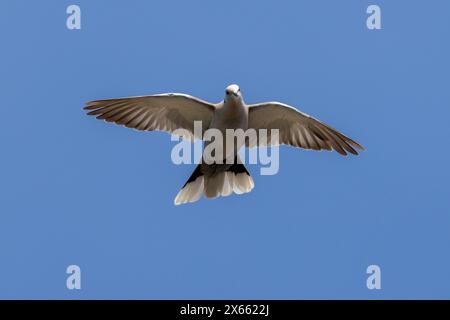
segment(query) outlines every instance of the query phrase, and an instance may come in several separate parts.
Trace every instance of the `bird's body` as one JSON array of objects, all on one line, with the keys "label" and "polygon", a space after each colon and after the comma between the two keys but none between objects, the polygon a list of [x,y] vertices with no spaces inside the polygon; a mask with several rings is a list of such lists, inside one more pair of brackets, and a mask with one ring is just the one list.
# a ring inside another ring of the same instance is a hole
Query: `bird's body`
[{"label": "bird's body", "polygon": [[[232,151],[234,156],[243,145],[244,144],[235,144],[233,150],[228,150],[226,143],[226,130],[230,129],[234,130],[241,129],[245,132],[248,128],[248,108],[239,96],[233,96],[230,90],[228,99],[226,98],[215,106],[215,111],[210,125],[208,129],[217,129],[222,133],[223,139],[222,143],[224,156],[224,161]],[[209,141],[205,144],[208,145]]]},{"label": "bird's body", "polygon": [[216,109],[209,128],[214,128],[219,130],[225,135],[227,129],[240,129],[247,130],[248,126],[248,107],[241,102],[233,101],[220,102],[222,103],[217,104]]},{"label": "bird's body", "polygon": [[[176,134],[178,129],[183,129],[183,137],[189,139],[203,139],[203,135],[207,129],[216,129],[222,133],[223,159],[218,163],[207,163],[203,160],[196,168],[175,199],[175,204],[179,204],[197,201],[203,193],[207,198],[214,198],[218,196],[227,196],[234,192],[238,194],[250,192],[254,188],[254,183],[248,171],[237,156],[237,152],[244,144],[248,147],[284,144],[307,149],[320,150],[334,150],[343,155],[350,153],[357,155],[355,148],[364,150],[362,146],[331,127],[287,105],[276,102],[270,102],[251,105],[245,104],[238,85],[231,85],[226,88],[225,98],[222,102],[215,104],[184,94],[165,94],[115,99],[99,100],[88,102],[85,108],[89,115],[96,115],[98,119],[116,123],[128,127],[146,131],[158,130]],[[264,129],[268,130],[269,137],[265,140],[243,141],[234,145],[232,150],[228,149],[226,141],[227,129],[257,130]],[[195,121],[202,121],[202,135],[197,137],[194,128]],[[280,138],[274,142],[270,135],[272,129],[278,129]],[[212,142],[206,141],[205,149]]]}]

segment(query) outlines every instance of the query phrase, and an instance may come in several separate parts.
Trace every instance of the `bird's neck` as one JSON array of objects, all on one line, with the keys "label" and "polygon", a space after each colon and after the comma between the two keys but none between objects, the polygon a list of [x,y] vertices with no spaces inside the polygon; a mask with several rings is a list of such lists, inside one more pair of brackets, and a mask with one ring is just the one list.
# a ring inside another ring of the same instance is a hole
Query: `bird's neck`
[{"label": "bird's neck", "polygon": [[241,116],[243,107],[242,104],[237,101],[235,101],[230,99],[226,101],[225,100],[222,115],[224,120],[227,121],[234,121],[240,118]]},{"label": "bird's neck", "polygon": [[224,110],[226,113],[235,114],[239,114],[243,109],[244,111],[244,103],[242,99],[226,99],[224,102]]}]

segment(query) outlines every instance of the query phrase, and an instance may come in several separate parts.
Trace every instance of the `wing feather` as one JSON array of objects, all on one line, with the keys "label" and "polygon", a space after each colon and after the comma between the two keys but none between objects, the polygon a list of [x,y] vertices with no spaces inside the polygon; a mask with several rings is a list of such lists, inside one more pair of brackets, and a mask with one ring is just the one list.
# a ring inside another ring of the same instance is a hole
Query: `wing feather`
[{"label": "wing feather", "polygon": [[[285,144],[306,149],[321,150],[327,150],[329,151],[333,149],[342,155],[347,155],[347,152],[356,155],[359,153],[354,149],[365,150],[362,146],[356,142],[335,129],[304,113],[290,106],[276,102],[269,102],[267,103],[262,103],[249,106],[249,127],[257,130],[262,129],[268,129],[270,134],[270,129],[279,129],[279,142],[274,144]],[[272,144],[270,139],[267,144]],[[247,145],[251,147],[255,145]],[[262,142],[257,145],[262,145]]]},{"label": "wing feather", "polygon": [[176,129],[183,129],[187,130],[188,136],[183,137],[191,140],[195,138],[199,139],[202,137],[194,137],[194,121],[202,121],[202,134],[209,128],[215,109],[215,105],[192,96],[184,94],[172,93],[155,95],[113,99],[97,100],[88,102],[84,108],[88,115],[94,116],[98,119],[143,131],[152,131],[154,130],[165,131],[173,134]]}]

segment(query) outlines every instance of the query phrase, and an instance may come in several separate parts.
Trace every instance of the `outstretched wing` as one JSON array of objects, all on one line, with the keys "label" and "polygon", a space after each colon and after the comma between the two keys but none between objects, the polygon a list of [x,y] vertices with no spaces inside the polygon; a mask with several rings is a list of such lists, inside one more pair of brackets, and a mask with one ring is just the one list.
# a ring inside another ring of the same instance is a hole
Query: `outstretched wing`
[{"label": "outstretched wing", "polygon": [[[356,142],[333,128],[306,114],[301,112],[290,106],[276,102],[270,102],[250,105],[249,106],[249,127],[257,130],[262,129],[268,129],[268,136],[267,144],[271,145],[270,129],[279,129],[279,141],[273,144],[285,144],[306,149],[321,150],[334,150],[343,155],[347,155],[347,152],[357,155],[356,149],[364,150],[364,148]],[[256,146],[256,142],[253,142],[250,147]],[[261,146],[262,142],[258,141],[258,146]]]},{"label": "outstretched wing", "polygon": [[[169,93],[147,96],[142,96],[123,98],[91,101],[86,103],[85,110],[89,110],[88,115],[96,116],[97,119],[103,120],[139,130],[148,131],[158,130],[180,135],[187,139],[193,140],[194,136],[194,121],[202,121],[202,129],[201,135],[208,128],[213,116],[215,108],[214,104],[202,100],[188,95],[175,93]],[[184,129],[183,135],[176,129]],[[202,139],[196,136],[195,139]]]}]

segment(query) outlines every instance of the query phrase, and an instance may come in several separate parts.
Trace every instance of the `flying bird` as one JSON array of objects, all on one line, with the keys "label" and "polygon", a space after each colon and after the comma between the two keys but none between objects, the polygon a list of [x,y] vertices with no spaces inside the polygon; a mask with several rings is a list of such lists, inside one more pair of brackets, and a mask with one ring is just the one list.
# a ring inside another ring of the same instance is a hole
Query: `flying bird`
[{"label": "flying bird", "polygon": [[[283,144],[306,149],[319,150],[334,150],[344,156],[348,153],[358,155],[356,149],[365,150],[362,146],[337,130],[289,105],[277,102],[267,102],[255,104],[245,104],[239,85],[233,84],[226,87],[224,100],[218,103],[211,103],[186,94],[171,93],[113,99],[89,101],[84,108],[91,115],[99,119],[143,131],[163,131],[173,134],[177,134],[176,129],[183,129],[188,134],[182,137],[190,140],[203,138],[203,133],[208,129],[218,129],[225,135],[225,129],[256,129],[279,130],[279,138],[276,144]],[[250,192],[254,187],[254,182],[249,172],[236,155],[235,161],[220,164],[216,163],[208,164],[203,161],[199,164],[176,196],[174,201],[175,205],[198,201],[203,193],[207,198],[214,198],[220,196],[227,196],[233,193],[240,194]],[[202,126],[201,136],[195,136],[194,121],[202,121]],[[257,140],[252,142],[246,141],[245,147],[263,146],[262,142]],[[271,145],[272,141],[269,136],[266,145]],[[237,145],[236,150],[243,146]]]}]

